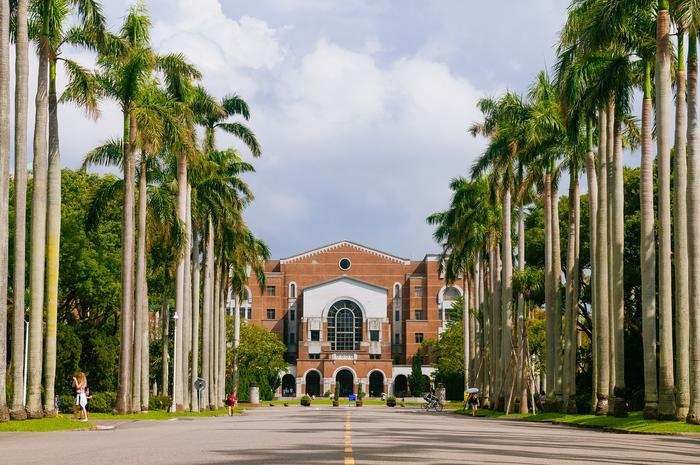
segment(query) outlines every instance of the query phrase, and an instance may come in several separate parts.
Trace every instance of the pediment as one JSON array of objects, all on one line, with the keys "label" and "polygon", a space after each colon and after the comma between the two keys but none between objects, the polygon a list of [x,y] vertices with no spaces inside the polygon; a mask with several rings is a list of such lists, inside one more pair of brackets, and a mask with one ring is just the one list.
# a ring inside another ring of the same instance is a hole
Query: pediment
[{"label": "pediment", "polygon": [[362,309],[365,318],[386,318],[388,289],[352,277],[342,276],[307,287],[302,290],[304,313],[304,317],[324,317],[331,305],[339,300],[348,299],[357,303]]},{"label": "pediment", "polygon": [[336,253],[344,249],[355,252],[363,253],[381,258],[391,262],[408,265],[412,262],[409,259],[403,258],[349,241],[345,240],[306,251],[280,260],[280,264],[285,264],[297,262],[314,257],[317,257],[327,253]]}]

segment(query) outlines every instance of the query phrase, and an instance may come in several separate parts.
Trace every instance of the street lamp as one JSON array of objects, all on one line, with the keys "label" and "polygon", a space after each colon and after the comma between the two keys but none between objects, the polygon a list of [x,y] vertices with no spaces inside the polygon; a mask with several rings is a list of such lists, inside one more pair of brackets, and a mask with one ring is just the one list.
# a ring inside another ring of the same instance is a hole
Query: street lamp
[{"label": "street lamp", "polygon": [[178,382],[178,363],[177,342],[178,334],[177,327],[177,323],[179,316],[176,311],[173,316],[174,320],[174,330],[173,353],[173,386],[172,393],[171,412],[175,413],[177,409],[175,395],[176,397],[176,385]]}]

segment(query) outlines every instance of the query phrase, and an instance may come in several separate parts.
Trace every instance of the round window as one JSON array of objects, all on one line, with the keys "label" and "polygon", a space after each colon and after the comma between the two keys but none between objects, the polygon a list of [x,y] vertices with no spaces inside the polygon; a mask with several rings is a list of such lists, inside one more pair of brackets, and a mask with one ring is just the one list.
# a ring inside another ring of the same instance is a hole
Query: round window
[{"label": "round window", "polygon": [[345,270],[349,270],[351,266],[351,261],[347,258],[342,258],[339,263],[339,265],[340,269]]}]

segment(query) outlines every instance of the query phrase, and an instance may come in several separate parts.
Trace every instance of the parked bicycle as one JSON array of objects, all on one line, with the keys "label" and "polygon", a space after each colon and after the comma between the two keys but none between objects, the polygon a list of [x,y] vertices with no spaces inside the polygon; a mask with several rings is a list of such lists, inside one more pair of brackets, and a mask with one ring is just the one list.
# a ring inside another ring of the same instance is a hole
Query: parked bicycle
[{"label": "parked bicycle", "polygon": [[440,401],[438,397],[430,393],[429,393],[424,396],[425,403],[421,407],[426,411],[434,410],[434,411],[438,412],[442,411],[444,406]]}]

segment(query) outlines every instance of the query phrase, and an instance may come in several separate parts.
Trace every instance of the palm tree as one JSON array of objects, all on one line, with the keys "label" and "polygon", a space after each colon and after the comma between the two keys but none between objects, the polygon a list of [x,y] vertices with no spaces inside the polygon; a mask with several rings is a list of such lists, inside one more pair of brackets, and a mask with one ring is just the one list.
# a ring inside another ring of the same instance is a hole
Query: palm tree
[{"label": "palm tree", "polygon": [[1,0],[0,5],[0,144],[0,221],[4,219],[0,228],[0,245],[3,249],[0,253],[0,421],[5,421],[9,418],[5,388],[6,384],[7,314],[7,273],[8,267],[7,244],[9,232],[7,221],[8,201],[9,193],[5,195],[5,184],[9,185],[10,131],[10,95],[9,36],[10,10],[9,0]]},{"label": "palm tree", "polygon": [[15,195],[15,219],[14,268],[13,343],[12,349],[13,393],[11,415],[13,419],[26,419],[26,413],[23,402],[23,395],[26,389],[23,376],[24,366],[25,308],[25,264],[27,172],[26,168],[28,92],[28,0],[18,0],[16,8],[15,53],[16,57],[15,66],[15,163],[14,169]]},{"label": "palm tree", "polygon": [[685,31],[687,27],[680,18],[676,21],[678,28],[677,36],[676,79],[676,100],[673,181],[674,207],[673,215],[674,281],[675,322],[676,399],[676,415],[679,420],[683,420],[687,417],[690,400],[689,373],[690,362],[688,357],[689,351],[688,265],[687,218],[687,172],[686,149],[687,125],[685,51]]},{"label": "palm tree", "polygon": [[700,424],[700,261],[700,135],[698,131],[697,109],[698,101],[698,74],[697,35],[700,19],[696,2],[688,0],[678,2],[677,7],[688,29],[687,106],[687,195],[688,215],[687,219],[688,229],[689,287],[689,320],[690,324],[689,343],[690,375],[690,403],[687,419],[689,423]]},{"label": "palm tree", "polygon": [[[94,50],[104,39],[105,18],[102,16],[100,4],[92,0],[50,0],[51,6],[44,12],[49,15],[48,43],[50,47],[49,60],[49,92],[48,99],[49,121],[49,147],[47,177],[46,266],[46,362],[44,368],[44,409],[48,416],[55,416],[54,388],[56,367],[56,344],[60,233],[61,211],[61,175],[59,137],[57,84],[57,65],[59,60],[63,61],[70,78],[66,96],[76,97],[89,114],[96,115],[97,99],[96,84],[92,75],[75,62],[60,56],[62,44],[86,46]],[[81,26],[64,31],[63,27],[73,5],[80,18]]]},{"label": "palm tree", "polygon": [[[122,249],[122,293],[120,329],[121,336],[119,382],[119,388],[115,410],[123,414],[132,409],[132,371],[134,362],[132,325],[134,318],[134,223],[134,182],[138,127],[136,115],[138,96],[156,69],[163,72],[169,80],[188,78],[199,78],[199,73],[178,55],[156,56],[149,47],[149,33],[150,21],[144,7],[140,4],[130,9],[120,32],[121,46],[100,55],[98,62],[100,69],[97,77],[105,95],[117,101],[121,108],[123,116],[124,171],[124,203]],[[175,383],[180,389],[182,383]],[[183,319],[178,319],[179,326]]]},{"label": "palm tree", "polygon": [[41,384],[43,344],[44,273],[46,242],[47,158],[48,96],[49,66],[49,11],[50,0],[44,0],[32,3],[33,13],[38,18],[39,26],[38,42],[39,56],[36,98],[35,99],[35,119],[34,130],[32,182],[32,204],[30,282],[31,292],[29,338],[27,413],[30,418],[39,418],[43,416],[41,397],[42,392]]},{"label": "palm tree", "polygon": [[672,304],[671,227],[670,163],[672,115],[671,58],[669,0],[658,0],[656,43],[657,49],[655,74],[657,147],[659,211],[659,359],[659,419],[676,418],[674,389]]}]

